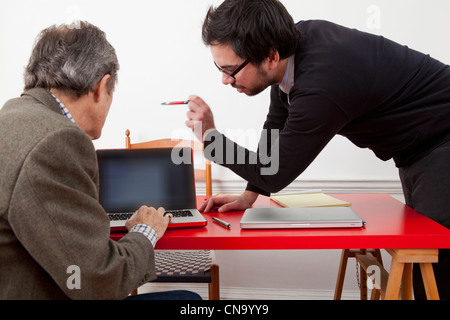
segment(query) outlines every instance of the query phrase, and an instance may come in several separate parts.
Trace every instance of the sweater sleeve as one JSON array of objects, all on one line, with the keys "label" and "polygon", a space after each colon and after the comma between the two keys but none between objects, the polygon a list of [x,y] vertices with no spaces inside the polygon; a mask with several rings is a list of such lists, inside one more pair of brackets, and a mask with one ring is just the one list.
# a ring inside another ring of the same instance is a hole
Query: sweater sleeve
[{"label": "sweater sleeve", "polygon": [[[267,195],[271,193],[280,191],[298,177],[309,165],[334,136],[348,121],[344,112],[322,92],[299,93],[291,96],[289,101],[283,102],[278,86],[273,86],[271,93],[271,103],[257,152],[255,153],[244,148],[231,141],[226,137],[215,130],[205,138],[205,151],[215,150],[212,157],[210,152],[205,152],[206,157],[230,169],[248,182],[247,189],[258,193]],[[235,157],[230,156],[230,151],[234,152]],[[246,155],[240,159],[236,155]]]},{"label": "sweater sleeve", "polygon": [[[129,233],[119,242],[111,241],[110,236],[109,220],[98,200],[98,169],[94,147],[88,137],[78,128],[66,128],[46,136],[28,155],[23,165],[11,200],[9,220],[18,239],[35,261],[48,273],[67,296],[73,299],[123,299],[145,278],[152,279],[155,275],[153,246],[142,234]],[[79,270],[80,288],[74,288],[68,285],[70,274],[67,270],[74,266]]]}]

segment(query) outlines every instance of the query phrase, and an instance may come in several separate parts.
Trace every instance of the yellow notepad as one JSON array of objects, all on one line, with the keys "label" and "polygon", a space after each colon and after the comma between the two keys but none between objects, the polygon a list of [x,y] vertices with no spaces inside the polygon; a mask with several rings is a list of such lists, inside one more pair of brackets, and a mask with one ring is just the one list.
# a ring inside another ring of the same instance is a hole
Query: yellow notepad
[{"label": "yellow notepad", "polygon": [[269,197],[280,205],[284,207],[289,207],[293,208],[298,207],[340,207],[351,206],[351,203],[337,199],[335,198],[320,192],[316,193],[310,193],[288,194],[283,194],[273,195]]}]

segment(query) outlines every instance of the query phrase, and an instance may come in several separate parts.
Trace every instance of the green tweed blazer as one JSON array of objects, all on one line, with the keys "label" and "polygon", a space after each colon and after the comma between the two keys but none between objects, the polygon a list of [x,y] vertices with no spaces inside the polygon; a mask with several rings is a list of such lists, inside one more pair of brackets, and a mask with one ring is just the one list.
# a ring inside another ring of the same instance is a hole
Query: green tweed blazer
[{"label": "green tweed blazer", "polygon": [[8,101],[0,111],[0,299],[123,299],[144,280],[155,279],[154,253],[151,243],[140,233],[130,233],[118,242],[110,240],[109,220],[98,200],[98,169],[94,145],[90,139],[79,127],[64,116],[56,102],[46,89],[36,88],[23,93],[21,97]]}]

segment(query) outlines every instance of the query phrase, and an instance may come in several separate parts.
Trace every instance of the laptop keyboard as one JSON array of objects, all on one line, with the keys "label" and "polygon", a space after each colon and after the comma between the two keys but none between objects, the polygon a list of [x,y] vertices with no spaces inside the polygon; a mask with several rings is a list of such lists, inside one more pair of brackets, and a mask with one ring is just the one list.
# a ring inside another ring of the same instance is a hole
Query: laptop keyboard
[{"label": "laptop keyboard", "polygon": [[[108,214],[110,221],[118,221],[127,220],[135,213],[133,212],[128,212],[124,213],[110,213]],[[167,211],[163,214],[165,215],[169,213],[173,215],[173,217],[186,217],[193,216],[193,214],[188,210],[169,210],[171,211]]]},{"label": "laptop keyboard", "polygon": [[173,215],[173,217],[186,217],[193,216],[192,212],[188,210],[170,210],[165,212],[164,215],[169,214],[169,213]]},{"label": "laptop keyboard", "polygon": [[134,214],[130,212],[126,212],[128,213],[109,213],[108,216],[111,222],[112,221],[118,221],[127,220]]}]

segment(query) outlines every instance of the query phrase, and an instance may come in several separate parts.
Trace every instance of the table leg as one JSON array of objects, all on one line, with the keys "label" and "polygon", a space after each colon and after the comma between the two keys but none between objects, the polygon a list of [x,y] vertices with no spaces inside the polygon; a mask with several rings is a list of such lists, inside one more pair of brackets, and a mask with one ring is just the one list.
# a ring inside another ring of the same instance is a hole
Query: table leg
[{"label": "table leg", "polygon": [[438,249],[385,249],[392,255],[391,269],[386,290],[385,299],[398,299],[398,293],[400,289],[400,283],[403,285],[402,290],[402,299],[412,299],[412,263],[419,263],[426,292],[428,299],[439,299],[439,296],[433,270],[432,263],[438,262]]},{"label": "table leg", "polygon": [[348,259],[350,250],[348,249],[343,249],[341,254],[340,267],[339,265],[338,276],[335,291],[334,300],[340,300],[341,298],[343,287],[345,276],[347,264]]},{"label": "table leg", "polygon": [[[367,300],[367,292],[368,294],[367,285],[367,273],[363,266],[361,264],[360,267],[360,300]],[[359,253],[363,255],[367,254],[367,250],[365,249],[361,249]]]},{"label": "table leg", "polygon": [[413,264],[411,263],[405,263],[404,266],[403,274],[402,279],[402,289],[401,293],[402,300],[412,300],[413,298],[413,291],[412,278],[413,280],[412,274],[412,270]]},{"label": "table leg", "polygon": [[433,268],[431,263],[420,263],[420,267],[424,284],[425,289],[428,301],[429,300],[439,300],[439,296],[435,279],[434,274]]},{"label": "table leg", "polygon": [[401,285],[404,266],[404,263],[400,263],[395,259],[393,259],[391,263],[391,267],[390,269],[389,276],[387,284],[385,296],[385,300],[397,300],[399,296],[400,285]]}]

